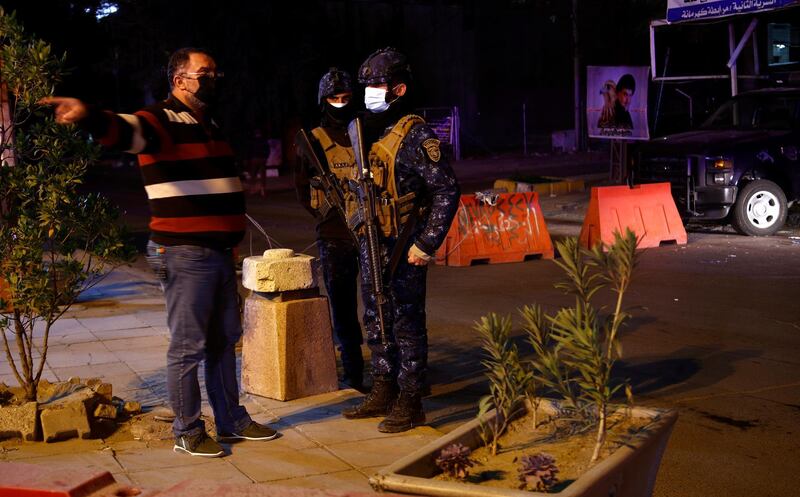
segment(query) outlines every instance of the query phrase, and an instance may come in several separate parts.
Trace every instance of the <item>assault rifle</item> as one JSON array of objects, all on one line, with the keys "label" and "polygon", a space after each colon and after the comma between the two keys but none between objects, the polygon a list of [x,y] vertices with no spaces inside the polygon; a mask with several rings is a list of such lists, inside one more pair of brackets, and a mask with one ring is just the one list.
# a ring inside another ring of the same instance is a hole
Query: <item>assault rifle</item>
[{"label": "assault rifle", "polygon": [[347,221],[348,227],[354,233],[363,226],[366,242],[368,265],[369,274],[372,285],[372,290],[375,301],[381,341],[383,345],[387,343],[383,310],[383,306],[387,301],[384,291],[383,269],[379,238],[379,226],[377,216],[377,204],[374,183],[364,149],[362,126],[360,118],[356,118],[348,126],[348,133],[354,153],[356,164],[354,179],[350,181],[349,188],[357,200],[357,209],[354,215]]},{"label": "assault rifle", "polygon": [[295,138],[296,145],[300,154],[308,159],[315,175],[310,180],[311,185],[323,192],[322,202],[318,209],[321,215],[325,217],[331,209],[336,209],[341,217],[346,222],[346,213],[344,201],[344,195],[337,177],[320,163],[319,159],[313,148],[305,130],[300,129]]}]

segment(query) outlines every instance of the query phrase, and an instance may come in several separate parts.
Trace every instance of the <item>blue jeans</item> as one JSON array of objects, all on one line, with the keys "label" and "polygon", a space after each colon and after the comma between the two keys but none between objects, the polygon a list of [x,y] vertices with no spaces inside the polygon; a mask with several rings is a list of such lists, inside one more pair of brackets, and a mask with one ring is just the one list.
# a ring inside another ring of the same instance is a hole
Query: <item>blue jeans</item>
[{"label": "blue jeans", "polygon": [[[198,378],[198,365],[205,360],[205,381],[208,398],[213,411],[217,431],[225,433],[240,431],[250,424],[251,419],[243,406],[239,405],[239,391],[236,370],[235,346],[242,334],[234,263],[231,252],[190,245],[162,246],[150,241],[147,248],[149,261],[162,281],[167,305],[167,319],[171,336],[167,357],[167,389],[170,404],[176,416],[173,425],[174,436],[193,435],[206,431],[201,418],[201,396]],[[158,262],[165,271],[158,271]]]}]

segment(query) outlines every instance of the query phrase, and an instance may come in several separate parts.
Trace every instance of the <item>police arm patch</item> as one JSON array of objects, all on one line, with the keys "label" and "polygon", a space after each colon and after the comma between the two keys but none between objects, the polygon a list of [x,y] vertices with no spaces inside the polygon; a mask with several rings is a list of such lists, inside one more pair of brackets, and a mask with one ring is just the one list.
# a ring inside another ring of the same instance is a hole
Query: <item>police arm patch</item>
[{"label": "police arm patch", "polygon": [[440,140],[433,138],[431,138],[426,140],[421,144],[425,152],[428,157],[432,162],[437,163],[441,159]]}]

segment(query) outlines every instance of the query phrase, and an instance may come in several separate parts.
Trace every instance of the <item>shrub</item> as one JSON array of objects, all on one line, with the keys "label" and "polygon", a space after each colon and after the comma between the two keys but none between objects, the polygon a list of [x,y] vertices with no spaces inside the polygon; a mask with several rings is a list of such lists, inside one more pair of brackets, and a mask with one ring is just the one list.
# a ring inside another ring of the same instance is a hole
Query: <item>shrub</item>
[{"label": "shrub", "polygon": [[[591,462],[596,461],[604,444],[608,427],[608,407],[614,394],[624,387],[628,401],[632,404],[632,392],[627,382],[615,383],[611,375],[614,364],[623,355],[618,332],[629,316],[621,307],[637,263],[637,237],[628,229],[624,235],[615,232],[615,243],[608,247],[599,245],[590,250],[581,248],[576,237],[556,242],[561,259],[555,261],[567,276],[565,280],[555,286],[575,296],[574,306],[563,308],[553,315],[547,315],[538,304],[521,309],[528,344],[533,348],[533,360],[520,361],[518,348],[510,341],[511,317],[500,318],[491,313],[476,326],[483,339],[483,347],[489,357],[483,362],[490,385],[490,395],[481,399],[479,413],[481,417],[493,406],[498,412],[498,421],[484,429],[487,446],[496,454],[499,436],[504,432],[522,399],[529,398],[535,408],[538,403],[534,387],[540,385],[554,391],[562,400],[561,413],[590,428],[596,425],[597,433]],[[606,315],[591,303],[603,288],[610,290],[614,299],[614,309]]]},{"label": "shrub", "polygon": [[[56,124],[51,114],[36,103],[51,93],[59,80],[64,59],[53,56],[49,45],[43,41],[27,36],[13,15],[8,15],[0,7],[0,93],[8,92],[8,108],[0,122],[2,164],[0,174],[0,272],[6,280],[4,292],[0,292],[0,326],[7,359],[14,375],[24,389],[26,400],[35,400],[38,386],[47,354],[49,333],[52,326],[69,308],[81,292],[97,284],[110,268],[130,259],[133,254],[132,248],[124,242],[124,231],[118,224],[119,213],[106,199],[96,194],[84,194],[78,191],[88,167],[97,155],[96,147],[86,142],[75,128]],[[41,357],[34,357],[37,347]]]}]

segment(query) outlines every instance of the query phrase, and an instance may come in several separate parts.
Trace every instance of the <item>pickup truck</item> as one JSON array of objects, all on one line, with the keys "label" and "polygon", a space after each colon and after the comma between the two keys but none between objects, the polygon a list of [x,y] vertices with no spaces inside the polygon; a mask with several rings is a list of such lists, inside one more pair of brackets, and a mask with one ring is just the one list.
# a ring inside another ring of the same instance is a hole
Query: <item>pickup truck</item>
[{"label": "pickup truck", "polygon": [[788,210],[800,197],[800,88],[771,88],[742,93],[724,104],[696,130],[657,138],[643,144],[630,155],[633,183],[669,182],[674,199],[683,218],[688,222],[729,223],[740,233],[752,236],[772,235],[785,225]]}]

